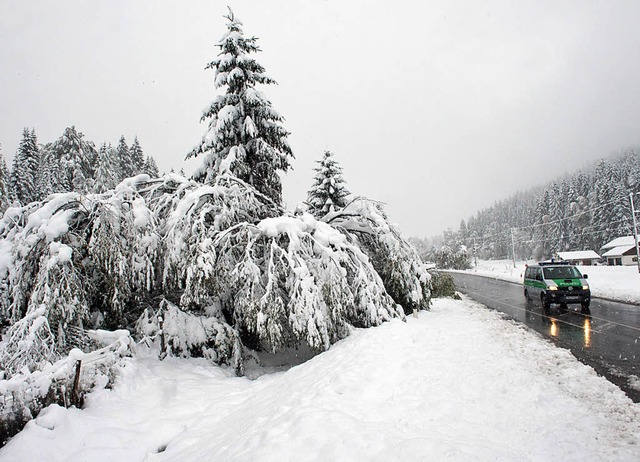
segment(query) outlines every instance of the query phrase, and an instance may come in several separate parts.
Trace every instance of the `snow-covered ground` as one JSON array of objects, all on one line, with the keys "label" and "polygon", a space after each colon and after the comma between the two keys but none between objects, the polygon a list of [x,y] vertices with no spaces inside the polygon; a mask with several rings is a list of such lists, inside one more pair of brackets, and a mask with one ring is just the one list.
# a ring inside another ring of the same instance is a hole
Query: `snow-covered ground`
[{"label": "snow-covered ground", "polygon": [[633,403],[616,387],[577,360],[567,351],[559,349],[524,327],[466,299],[462,301],[436,300],[431,312],[421,312],[418,319],[397,320],[372,329],[359,330],[324,353],[288,371],[264,375],[252,381],[201,360],[167,358],[161,362],[151,355],[130,360],[114,390],[102,390],[90,396],[83,411],[50,406],[0,451],[0,460],[23,461],[90,461],[219,460],[229,461],[396,460],[640,460],[640,405]]},{"label": "snow-covered ground", "polygon": [[[589,284],[593,296],[626,302],[640,304],[640,274],[636,266],[578,266],[581,272],[588,275]],[[536,261],[516,261],[515,269],[512,260],[496,260],[486,261],[478,260],[478,266],[464,272],[520,283],[523,283],[523,276],[526,264],[532,264]]]}]

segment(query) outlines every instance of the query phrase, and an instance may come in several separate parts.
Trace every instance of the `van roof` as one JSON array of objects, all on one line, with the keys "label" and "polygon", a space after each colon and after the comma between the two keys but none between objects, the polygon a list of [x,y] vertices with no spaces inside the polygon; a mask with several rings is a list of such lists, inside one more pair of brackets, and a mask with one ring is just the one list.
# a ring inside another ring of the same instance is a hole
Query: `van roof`
[{"label": "van roof", "polygon": [[541,266],[569,266],[570,264],[570,262],[562,261],[555,261],[551,260],[553,261],[542,261],[537,263]]}]

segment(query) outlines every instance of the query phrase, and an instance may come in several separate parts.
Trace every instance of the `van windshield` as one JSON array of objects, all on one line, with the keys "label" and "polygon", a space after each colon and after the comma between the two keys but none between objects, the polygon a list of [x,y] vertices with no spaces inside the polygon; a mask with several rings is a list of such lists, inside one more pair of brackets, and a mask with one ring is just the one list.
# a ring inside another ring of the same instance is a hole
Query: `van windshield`
[{"label": "van windshield", "polygon": [[545,279],[559,279],[580,278],[582,277],[579,271],[575,267],[571,266],[557,266],[553,267],[544,267],[543,270]]}]

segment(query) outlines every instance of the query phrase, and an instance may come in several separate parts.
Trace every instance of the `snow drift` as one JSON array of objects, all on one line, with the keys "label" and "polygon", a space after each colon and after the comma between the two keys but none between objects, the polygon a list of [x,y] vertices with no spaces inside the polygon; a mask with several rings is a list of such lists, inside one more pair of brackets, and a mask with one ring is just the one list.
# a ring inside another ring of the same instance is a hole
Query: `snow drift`
[{"label": "snow drift", "polygon": [[376,329],[359,329],[325,353],[285,372],[264,375],[256,380],[234,377],[233,371],[196,359],[139,357],[128,362],[113,390],[100,390],[90,396],[84,410],[51,406],[0,451],[0,458],[15,461],[48,460],[140,461],[144,460],[305,461],[417,461],[428,460],[495,461],[534,460],[587,460],[632,461],[640,458],[640,408],[611,383],[575,359],[570,352],[558,348],[527,329],[472,301],[435,300],[433,309],[403,323],[396,319]]}]

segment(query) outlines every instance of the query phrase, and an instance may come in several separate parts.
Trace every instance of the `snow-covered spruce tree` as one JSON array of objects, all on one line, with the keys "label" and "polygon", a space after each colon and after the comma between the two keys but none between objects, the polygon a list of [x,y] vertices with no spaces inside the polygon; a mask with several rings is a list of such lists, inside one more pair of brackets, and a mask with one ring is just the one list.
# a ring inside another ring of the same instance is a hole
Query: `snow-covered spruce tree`
[{"label": "snow-covered spruce tree", "polygon": [[118,181],[118,174],[119,168],[117,154],[115,150],[111,145],[107,145],[103,143],[98,151],[97,164],[95,175],[94,190],[97,192],[104,192],[115,187]]},{"label": "snow-covered spruce tree", "polygon": [[152,178],[158,178],[159,176],[159,170],[155,161],[152,156],[147,156],[142,169],[142,173],[144,173],[148,175]]},{"label": "snow-covered spruce tree", "polygon": [[36,200],[43,200],[50,194],[54,192],[54,187],[58,184],[60,167],[59,163],[49,151],[51,144],[49,143],[41,147],[41,155],[36,182],[37,196]]},{"label": "snow-covered spruce tree", "polygon": [[320,165],[313,170],[317,172],[314,178],[314,182],[308,194],[307,202],[309,206],[309,212],[317,218],[320,218],[327,213],[344,207],[347,203],[347,196],[351,193],[346,189],[344,180],[342,176],[342,169],[334,158],[330,151],[325,151],[322,161],[315,161]]},{"label": "snow-covered spruce tree", "polygon": [[134,141],[129,150],[130,154],[131,174],[134,175],[147,172],[143,172],[143,169],[145,161],[144,155],[137,136],[135,136]]},{"label": "snow-covered spruce tree", "polygon": [[230,10],[228,16],[228,30],[217,45],[220,49],[219,56],[205,67],[215,71],[215,88],[226,88],[224,94],[218,95],[208,108],[204,110],[201,121],[209,120],[209,126],[200,143],[188,154],[187,158],[205,155],[204,163],[194,174],[194,180],[210,184],[217,176],[228,172],[252,186],[278,204],[282,202],[282,188],[278,172],[286,172],[290,167],[290,159],[293,155],[287,141],[288,133],[281,124],[283,118],[273,109],[269,100],[255,87],[259,84],[272,84],[276,82],[265,74],[265,69],[250,55],[260,51],[255,37],[245,38],[242,28],[242,24]]},{"label": "snow-covered spruce tree", "polygon": [[51,192],[67,192],[71,191],[88,192],[93,186],[94,171],[97,155],[94,143],[84,139],[84,135],[76,130],[75,126],[65,128],[63,135],[60,138],[46,146],[43,160],[47,167],[48,171],[47,175],[51,183],[49,188]]},{"label": "snow-covered spruce tree", "polygon": [[130,149],[127,144],[124,136],[121,136],[118,143],[116,149],[118,165],[117,174],[118,182],[130,177],[134,174],[133,167],[131,161]]},{"label": "snow-covered spruce tree", "polygon": [[19,146],[13,161],[13,165],[10,177],[10,188],[13,199],[24,205],[36,200],[37,196],[36,185],[36,181],[40,156],[39,150],[36,139],[35,130],[29,131],[26,127],[23,131],[22,139]]},{"label": "snow-covered spruce tree", "polygon": [[0,148],[0,215],[3,214],[9,205],[9,190],[10,192],[9,183],[9,174],[4,156],[1,150],[1,145]]},{"label": "snow-covered spruce tree", "polygon": [[629,195],[625,188],[625,186],[621,179],[612,183],[613,193],[612,197],[613,203],[611,207],[612,211],[612,221],[609,226],[610,232],[610,236],[623,236],[633,234],[632,213],[629,200]]}]

